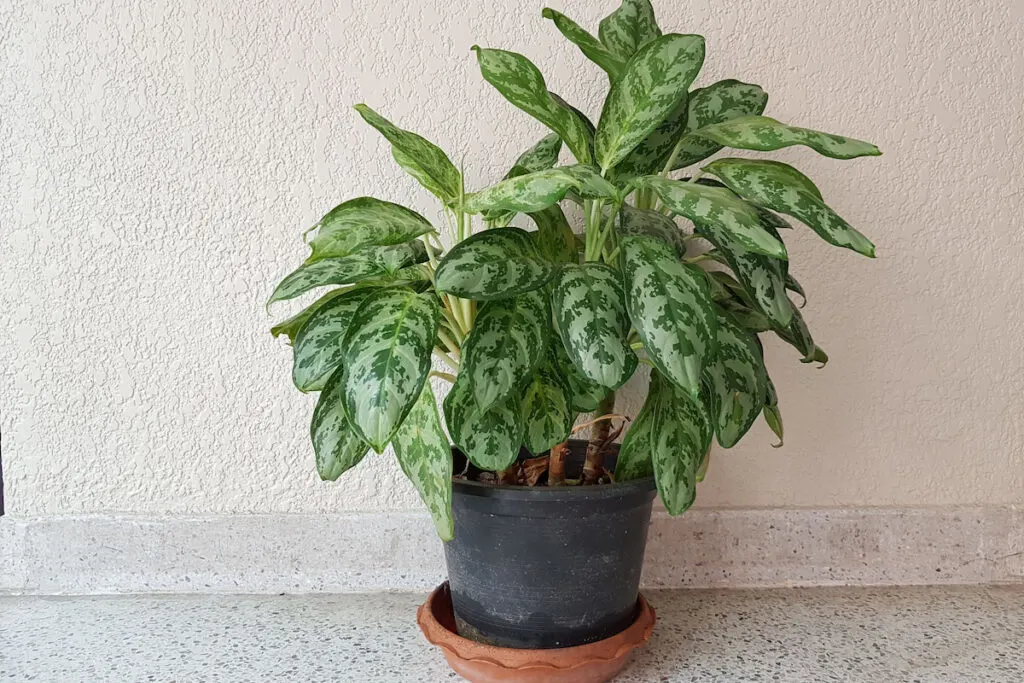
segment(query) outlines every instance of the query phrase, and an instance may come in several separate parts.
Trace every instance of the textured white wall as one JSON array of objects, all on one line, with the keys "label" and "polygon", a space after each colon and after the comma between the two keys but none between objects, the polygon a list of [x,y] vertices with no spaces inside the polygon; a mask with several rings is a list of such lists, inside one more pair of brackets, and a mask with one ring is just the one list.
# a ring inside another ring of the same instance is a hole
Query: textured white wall
[{"label": "textured white wall", "polygon": [[[543,0],[466,0],[170,2],[10,0],[1,4],[0,139],[0,419],[9,511],[20,514],[110,511],[160,513],[413,509],[418,503],[389,457],[372,457],[340,486],[317,482],[306,432],[312,401],[290,387],[288,348],[270,338],[262,306],[273,284],[305,256],[299,233],[341,200],[366,193],[403,202],[436,217],[430,198],[392,163],[386,145],[349,107],[362,100],[443,146],[482,185],[498,178],[518,152],[545,132],[482,82],[469,49],[474,43],[523,51],[540,65],[554,89],[596,115],[605,79],[539,15]],[[715,454],[699,505],[910,505],[1024,502],[1024,303],[1024,189],[1024,3],[988,1],[655,2],[664,28],[707,35],[709,55],[701,82],[730,76],[761,84],[771,95],[768,113],[783,120],[872,140],[886,152],[882,158],[835,163],[802,149],[779,154],[815,177],[832,205],[877,243],[880,258],[873,262],[827,246],[806,229],[789,237],[794,272],[809,290],[808,321],[833,360],[823,372],[799,364],[792,349],[770,341],[768,351],[789,434],[785,449],[773,450],[763,424],[735,450]],[[566,0],[554,5],[591,27],[617,3]],[[620,406],[637,410],[639,381]]]}]

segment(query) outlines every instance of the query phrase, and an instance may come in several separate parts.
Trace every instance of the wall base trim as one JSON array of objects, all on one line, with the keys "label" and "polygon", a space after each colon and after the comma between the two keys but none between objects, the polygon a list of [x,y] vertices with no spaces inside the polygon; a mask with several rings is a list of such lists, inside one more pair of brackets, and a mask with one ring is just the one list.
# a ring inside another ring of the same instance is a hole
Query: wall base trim
[{"label": "wall base trim", "polygon": [[[199,593],[286,593],[427,590],[445,577],[443,551],[427,515],[417,513],[284,514],[178,517],[103,515],[0,518],[0,592],[23,594]],[[676,520],[656,511],[650,528],[644,583],[649,588],[1008,583],[1024,581],[1024,508],[1013,506],[984,507],[695,510]]]}]

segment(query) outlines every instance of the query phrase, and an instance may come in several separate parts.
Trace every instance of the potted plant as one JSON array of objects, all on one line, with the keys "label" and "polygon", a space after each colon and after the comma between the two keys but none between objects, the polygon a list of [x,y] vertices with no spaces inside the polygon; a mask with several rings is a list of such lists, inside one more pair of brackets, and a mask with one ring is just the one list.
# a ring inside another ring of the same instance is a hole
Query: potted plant
[{"label": "potted plant", "polygon": [[[754,158],[708,158],[725,148],[766,152],[798,144],[837,160],[880,154],[870,143],[787,125],[763,115],[768,97],[760,87],[733,79],[692,87],[706,55],[703,37],[661,32],[648,0],[624,0],[593,36],[561,13],[546,8],[543,14],[608,75],[610,87],[596,122],[549,90],[539,70],[520,53],[474,47],[483,77],[512,103],[553,131],[519,156],[501,182],[474,191],[446,153],[418,134],[400,128],[364,104],[355,110],[390,142],[395,161],[441,202],[455,239],[445,250],[436,227],[415,211],[376,197],[351,198],[328,212],[312,230],[310,257],[276,287],[271,304],[336,284],[302,312],[272,329],[293,341],[293,381],[301,391],[320,391],[310,426],[318,473],[333,481],[371,452],[389,447],[420,494],[446,544],[450,587],[437,595],[455,605],[446,627],[479,648],[564,651],[606,642],[638,622],[638,582],[654,491],[672,516],[686,511],[706,470],[713,440],[726,449],[741,439],[760,414],[782,442],[783,429],[776,393],[765,368],[759,334],[774,334],[797,349],[804,363],[827,361],[787,293],[805,294],[791,273],[782,234],[793,217],[832,244],[874,257],[874,246],[826,204],[817,185],[790,164]],[[647,399],[617,447],[615,392],[644,365],[650,375]],[[569,439],[581,413],[593,413],[589,443]],[[450,385],[440,411],[430,376]],[[569,666],[544,669],[545,681]],[[563,144],[574,160],[559,165]]]}]

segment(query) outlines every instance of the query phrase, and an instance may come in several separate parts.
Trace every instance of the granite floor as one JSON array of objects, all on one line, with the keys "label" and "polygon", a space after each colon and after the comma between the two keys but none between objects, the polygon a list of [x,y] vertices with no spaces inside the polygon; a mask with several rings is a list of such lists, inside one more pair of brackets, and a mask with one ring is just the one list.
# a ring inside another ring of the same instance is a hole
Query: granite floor
[{"label": "granite floor", "polygon": [[[0,597],[0,681],[87,682],[350,682],[423,683],[459,680],[421,636],[414,622],[415,609],[424,596],[409,594],[366,594],[360,595],[247,596]],[[1024,588],[1020,587],[937,587],[651,592],[648,597],[659,613],[659,623],[648,648],[636,654],[618,681],[633,683],[776,681],[787,683],[823,683],[827,681],[900,682],[1024,682]]]}]

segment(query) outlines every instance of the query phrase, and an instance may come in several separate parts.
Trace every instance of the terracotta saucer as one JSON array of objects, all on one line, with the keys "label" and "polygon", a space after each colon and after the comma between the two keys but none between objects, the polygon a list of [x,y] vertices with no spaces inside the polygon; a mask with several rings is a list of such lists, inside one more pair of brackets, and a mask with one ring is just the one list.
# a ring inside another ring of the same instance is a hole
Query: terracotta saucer
[{"label": "terracotta saucer", "polygon": [[648,642],[656,621],[655,612],[642,595],[638,597],[639,608],[637,618],[631,626],[613,637],[576,647],[533,650],[496,647],[465,639],[456,633],[450,593],[446,582],[435,590],[418,610],[417,621],[428,641],[441,648],[451,668],[461,676],[473,683],[600,683],[611,680],[625,665],[631,652]]}]

